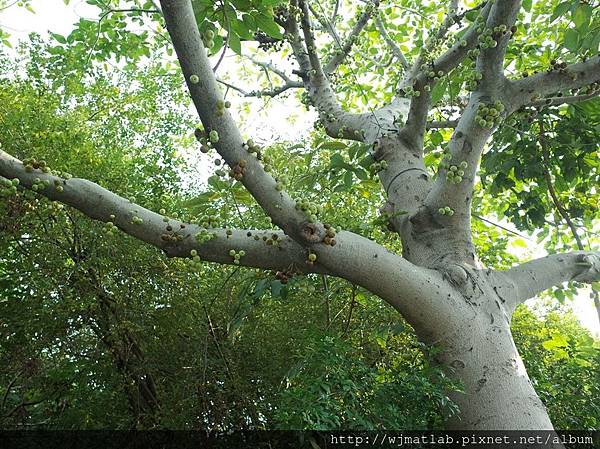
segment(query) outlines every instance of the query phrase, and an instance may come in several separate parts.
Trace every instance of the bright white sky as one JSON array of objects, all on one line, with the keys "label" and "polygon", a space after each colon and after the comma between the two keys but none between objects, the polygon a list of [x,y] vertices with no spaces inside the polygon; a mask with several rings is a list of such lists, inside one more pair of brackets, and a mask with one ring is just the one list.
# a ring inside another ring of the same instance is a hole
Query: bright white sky
[{"label": "bright white sky", "polygon": [[[42,35],[49,31],[65,35],[69,33],[73,27],[73,23],[77,21],[82,17],[93,19],[98,17],[98,9],[87,4],[82,0],[71,0],[70,5],[66,6],[62,0],[33,0],[32,5],[37,14],[32,14],[24,9],[14,6],[0,11],[0,26],[12,34],[10,39],[13,46],[20,40],[26,39],[29,33],[36,32]],[[271,141],[279,138],[288,139],[297,138],[305,133],[312,123],[313,117],[303,117],[303,111],[284,105],[284,101],[274,100],[268,109],[263,109],[261,100],[250,102],[251,112],[249,121],[243,124],[245,129],[252,132],[254,138],[257,134],[260,140]],[[589,295],[589,289],[585,289],[574,302],[573,308],[580,322],[600,338],[600,324],[593,303]],[[540,246],[528,241],[530,247],[527,251],[513,245],[513,250],[521,256],[532,257],[544,256],[544,250]],[[220,70],[227,70],[227,63]],[[502,225],[510,227],[506,222]]]}]

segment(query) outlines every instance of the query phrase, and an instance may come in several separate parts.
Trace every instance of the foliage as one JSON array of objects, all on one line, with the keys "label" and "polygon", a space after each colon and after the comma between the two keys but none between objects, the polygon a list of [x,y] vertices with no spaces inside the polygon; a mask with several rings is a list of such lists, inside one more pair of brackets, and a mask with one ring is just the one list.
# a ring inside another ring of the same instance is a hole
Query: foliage
[{"label": "foliage", "polygon": [[[0,200],[0,428],[161,428],[226,430],[271,428],[322,429],[437,428],[457,410],[447,394],[460,389],[432,362],[437,348],[423,346],[397,313],[369,293],[347,282],[318,275],[295,277],[284,284],[272,273],[206,264],[197,269],[180,260],[172,260],[123,234],[107,237],[98,223],[30,192]],[[159,17],[151,12],[117,11],[120,1],[87,1],[101,10],[101,21],[81,20],[69,36],[53,35],[50,45],[34,35],[19,51],[19,61],[0,58],[0,144],[19,159],[34,156],[59,169],[93,181],[152,210],[164,209],[192,222],[212,213],[222,226],[270,228],[270,221],[241,184],[220,173],[222,161],[213,154],[198,155],[191,131],[196,124],[187,111],[189,102],[170,54]],[[598,196],[591,195],[599,180],[597,155],[599,103],[597,98],[575,105],[521,110],[498,131],[483,160],[473,209],[479,217],[501,217],[522,232],[535,232],[550,252],[574,246],[574,241],[547,195],[547,168],[566,209],[581,229],[597,226]],[[268,143],[264,152],[278,178],[287,178],[286,189],[293,198],[316,202],[323,198],[323,220],[370,238],[396,252],[402,251],[397,237],[387,231],[379,210],[384,197],[366,145],[333,141],[318,126],[292,142]],[[550,314],[541,320],[523,307],[514,318],[513,330],[529,372],[558,429],[598,428],[598,343],[571,318]],[[598,50],[598,12],[585,2],[524,2],[525,22],[508,52],[513,72],[546,70],[554,57],[569,62]],[[226,45],[238,55],[270,56],[280,51],[277,1],[236,1],[222,2],[194,1],[200,29],[216,58]],[[368,25],[354,52],[335,78],[334,86],[344,106],[367,110],[390,100],[402,73],[374,25]],[[427,30],[441,21],[436,3],[406,0],[394,5],[383,2],[387,29],[407,54],[424,44]],[[472,226],[479,256],[487,268],[509,268],[517,259],[512,250],[524,240],[476,217]],[[460,69],[434,89],[435,119],[453,118],[456,105],[465,94],[469,71]],[[433,175],[451,132],[431,129],[426,135],[427,165]],[[545,163],[539,147],[539,122],[546,128],[550,159]],[[346,32],[356,20],[355,2],[343,2],[353,17],[339,28]],[[129,6],[152,11],[154,2],[132,1]],[[250,68],[238,78],[257,80],[257,72]],[[592,233],[582,236],[586,245],[598,244]],[[328,12],[334,4],[325,0],[318,6]],[[539,231],[550,221],[556,232]],[[269,76],[261,76],[262,87],[271,86]],[[330,43],[323,51],[332,56],[336,46]],[[272,103],[258,99],[267,109]]]},{"label": "foliage", "polygon": [[556,310],[549,313],[541,320],[529,308],[520,307],[514,317],[513,332],[518,349],[523,358],[528,372],[557,429],[597,429],[599,420],[600,410],[597,399],[600,393],[600,373],[599,366],[600,346],[598,340],[593,338],[588,331],[582,329],[573,314],[562,310]]}]

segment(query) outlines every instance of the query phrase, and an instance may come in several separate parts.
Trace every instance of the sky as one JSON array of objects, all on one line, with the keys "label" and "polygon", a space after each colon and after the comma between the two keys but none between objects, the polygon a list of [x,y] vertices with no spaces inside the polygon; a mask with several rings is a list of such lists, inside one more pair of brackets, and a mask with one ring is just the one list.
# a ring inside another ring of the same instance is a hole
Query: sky
[{"label": "sky", "polygon": [[[0,11],[0,26],[11,34],[10,42],[14,45],[20,40],[27,39],[27,35],[33,31],[43,35],[48,31],[65,35],[69,33],[73,26],[80,18],[97,19],[98,15],[98,8],[86,4],[84,0],[71,0],[69,5],[65,5],[63,0],[33,0],[31,4],[37,14],[32,14],[24,9],[13,6]],[[252,134],[256,141],[271,141],[279,139],[292,140],[305,133],[312,125],[314,116],[290,106],[284,101],[275,98],[269,108],[264,108],[262,101],[253,101],[249,103],[251,113],[246,115],[249,119],[243,124],[243,129]],[[594,308],[589,289],[582,289],[581,293],[573,303],[573,308],[580,322],[598,337],[600,337],[600,325],[597,314]],[[531,242],[529,249],[523,249],[516,246],[512,248],[518,256],[539,257],[545,255],[542,247]],[[226,60],[219,70],[227,71],[229,65]],[[509,223],[501,223],[507,227],[512,228]],[[536,303],[536,300],[531,300],[530,304]]]}]

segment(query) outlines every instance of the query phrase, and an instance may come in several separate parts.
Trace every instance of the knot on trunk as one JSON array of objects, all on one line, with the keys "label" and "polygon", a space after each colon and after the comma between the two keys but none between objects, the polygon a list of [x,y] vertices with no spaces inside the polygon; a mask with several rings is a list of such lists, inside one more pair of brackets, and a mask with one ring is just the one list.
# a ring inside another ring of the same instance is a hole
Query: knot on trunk
[{"label": "knot on trunk", "polygon": [[436,219],[427,206],[421,206],[416,212],[409,217],[409,220],[415,233],[419,234],[422,233],[430,232],[435,230],[439,230],[444,228]]},{"label": "knot on trunk", "polygon": [[318,243],[324,240],[326,234],[325,229],[321,226],[317,224],[311,223],[307,223],[302,226],[300,231],[300,235],[305,242],[310,243]]},{"label": "knot on trunk", "polygon": [[450,264],[442,268],[442,273],[444,278],[454,285],[458,287],[462,286],[466,283],[468,279],[468,275],[466,269],[461,266],[457,264]]}]

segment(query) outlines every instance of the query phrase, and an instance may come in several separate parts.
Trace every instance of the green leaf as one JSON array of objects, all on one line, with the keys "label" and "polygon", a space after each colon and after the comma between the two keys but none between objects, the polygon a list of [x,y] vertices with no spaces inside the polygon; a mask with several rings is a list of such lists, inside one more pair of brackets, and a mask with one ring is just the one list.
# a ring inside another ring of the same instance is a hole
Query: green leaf
[{"label": "green leaf", "polygon": [[530,12],[532,7],[532,0],[523,0],[522,4],[525,11]]},{"label": "green leaf", "polygon": [[570,29],[565,32],[564,37],[564,41],[563,43],[566,48],[571,51],[575,52],[579,47],[579,36],[576,30],[572,29]]},{"label": "green leaf", "polygon": [[341,141],[335,140],[329,140],[323,142],[317,146],[317,149],[339,150],[344,150],[347,148],[347,144]]},{"label": "green leaf", "polygon": [[347,188],[351,188],[353,185],[353,173],[350,171],[349,171],[345,173],[344,178],[344,184]]},{"label": "green leaf", "polygon": [[440,82],[435,85],[432,91],[431,96],[432,100],[432,105],[434,105],[439,101],[441,100],[445,92],[447,87],[447,83],[443,82]]},{"label": "green leaf", "polygon": [[585,4],[579,4],[573,13],[573,21],[577,29],[582,30],[586,29],[588,25],[592,15],[592,6]]},{"label": "green leaf", "polygon": [[59,34],[50,32],[49,34],[57,41],[62,44],[66,44],[67,43],[67,39],[63,36]]},{"label": "green leaf", "polygon": [[562,335],[554,335],[551,339],[543,342],[542,345],[546,350],[553,350],[559,348],[567,347],[568,346],[568,342],[566,338]]},{"label": "green leaf", "polygon": [[273,18],[264,14],[257,14],[253,16],[260,30],[264,32],[268,35],[276,39],[282,39],[283,35],[281,32],[280,27],[274,22]]},{"label": "green leaf", "polygon": [[242,51],[241,46],[241,42],[239,37],[236,33],[232,31],[229,35],[229,46],[236,54],[241,55]]},{"label": "green leaf", "polygon": [[550,23],[554,22],[558,18],[563,16],[569,9],[571,5],[571,2],[563,2],[558,5],[555,8],[550,18]]}]

